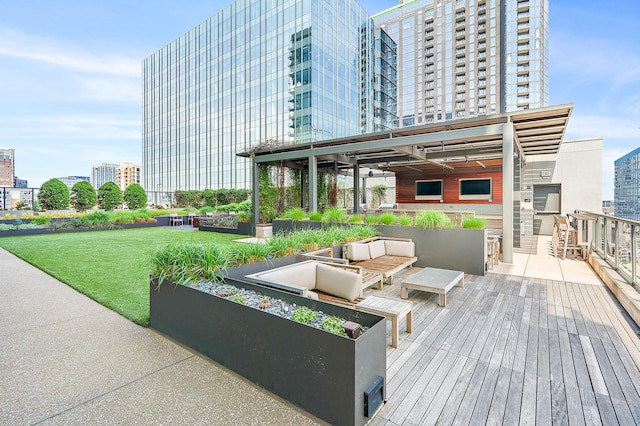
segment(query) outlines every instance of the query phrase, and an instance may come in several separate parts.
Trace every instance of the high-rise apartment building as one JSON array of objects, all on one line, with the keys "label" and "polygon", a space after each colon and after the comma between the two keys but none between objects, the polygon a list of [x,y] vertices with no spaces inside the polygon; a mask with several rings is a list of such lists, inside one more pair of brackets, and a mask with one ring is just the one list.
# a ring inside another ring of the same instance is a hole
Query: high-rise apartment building
[{"label": "high-rise apartment building", "polygon": [[131,184],[141,184],[141,166],[132,163],[126,162],[119,165],[116,172],[117,182],[116,182],[123,191]]},{"label": "high-rise apartment building", "polygon": [[548,0],[414,0],[405,2],[373,16],[376,25],[384,30],[398,44],[398,113],[401,127],[486,114],[547,106],[548,99]]},{"label": "high-rise apartment building", "polygon": [[15,149],[0,149],[0,187],[13,187],[14,183],[15,167]]},{"label": "high-rise apartment building", "polygon": [[633,151],[614,161],[615,170],[614,181],[614,209],[616,217],[624,218],[634,220],[640,220],[640,147]]},{"label": "high-rise apartment building", "polygon": [[396,126],[396,42],[381,29],[376,29],[371,18],[356,0],[333,2],[298,0],[247,2],[238,0],[153,54],[143,61],[143,185],[147,191],[169,191],[193,189],[250,187],[250,162],[235,155],[258,145],[308,142],[382,130]]},{"label": "high-rise apartment building", "polygon": [[113,164],[103,163],[98,166],[95,166],[92,168],[91,183],[97,191],[104,183],[108,182],[112,182],[117,183],[117,170],[119,166],[118,164]]}]

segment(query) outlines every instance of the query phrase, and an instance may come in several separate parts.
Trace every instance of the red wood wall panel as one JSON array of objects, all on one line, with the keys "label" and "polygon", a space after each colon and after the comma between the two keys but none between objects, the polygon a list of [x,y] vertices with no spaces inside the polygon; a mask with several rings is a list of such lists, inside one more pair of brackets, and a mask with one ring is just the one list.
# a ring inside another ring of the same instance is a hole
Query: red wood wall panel
[{"label": "red wood wall panel", "polygon": [[[434,200],[415,200],[415,180],[443,179],[443,199],[442,203],[455,204],[501,204],[503,199],[503,193],[502,189],[503,179],[501,169],[482,169],[480,170],[465,170],[457,171],[455,170],[442,173],[424,172],[426,173],[404,173],[396,172],[396,203],[409,203],[440,204],[440,201]],[[492,201],[484,200],[459,200],[459,179],[467,179],[470,178],[492,178]]]}]

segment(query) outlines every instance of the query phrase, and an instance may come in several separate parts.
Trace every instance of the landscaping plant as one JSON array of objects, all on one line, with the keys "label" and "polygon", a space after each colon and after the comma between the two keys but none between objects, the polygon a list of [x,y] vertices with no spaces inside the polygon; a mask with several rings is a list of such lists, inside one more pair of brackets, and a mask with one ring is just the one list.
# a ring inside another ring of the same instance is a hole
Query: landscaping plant
[{"label": "landscaping plant", "polygon": [[466,217],[463,219],[462,226],[464,228],[477,229],[481,229],[485,228],[486,223],[484,219],[479,217]]},{"label": "landscaping plant", "polygon": [[97,197],[95,189],[89,182],[85,181],[79,181],[73,185],[71,192],[71,204],[73,208],[80,212],[84,212],[92,208],[96,205],[97,201]]},{"label": "landscaping plant", "polygon": [[123,196],[124,201],[129,209],[134,210],[141,209],[145,207],[147,202],[147,195],[145,191],[141,185],[135,183],[128,186],[125,190]]},{"label": "landscaping plant", "polygon": [[433,210],[424,210],[417,213],[415,221],[416,225],[425,228],[445,228],[452,227],[452,223],[448,216],[444,212]]},{"label": "landscaping plant", "polygon": [[381,214],[378,216],[378,221],[380,224],[387,225],[391,225],[395,223],[396,222],[396,218],[394,214],[390,212],[386,212]]},{"label": "landscaping plant", "polygon": [[101,186],[98,191],[98,205],[103,209],[107,211],[112,211],[123,202],[123,197],[122,192],[118,186],[113,182],[107,182]]},{"label": "landscaping plant", "polygon": [[310,323],[316,319],[316,314],[312,310],[305,306],[295,309],[292,313],[292,319],[299,323],[306,324]]},{"label": "landscaping plant", "polygon": [[42,208],[46,210],[63,210],[68,208],[70,203],[70,193],[68,187],[60,180],[55,178],[44,182],[39,191],[38,195],[38,199]]}]

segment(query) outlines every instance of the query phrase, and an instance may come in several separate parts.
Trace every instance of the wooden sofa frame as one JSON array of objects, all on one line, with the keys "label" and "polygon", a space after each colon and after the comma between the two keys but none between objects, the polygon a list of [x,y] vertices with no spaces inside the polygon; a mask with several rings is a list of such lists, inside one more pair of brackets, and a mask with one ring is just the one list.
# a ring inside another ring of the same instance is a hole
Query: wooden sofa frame
[{"label": "wooden sofa frame", "polygon": [[[382,274],[383,280],[386,280],[388,284],[392,284],[394,275],[406,268],[411,267],[417,260],[416,256],[411,257],[395,256],[386,255],[373,259],[358,261],[349,261],[349,264],[362,267],[364,271],[368,271],[376,273]],[[385,237],[379,236],[353,242],[363,244],[379,240],[400,241],[409,242],[413,241],[408,238]],[[343,258],[347,259],[347,247],[349,243],[343,245]]]}]

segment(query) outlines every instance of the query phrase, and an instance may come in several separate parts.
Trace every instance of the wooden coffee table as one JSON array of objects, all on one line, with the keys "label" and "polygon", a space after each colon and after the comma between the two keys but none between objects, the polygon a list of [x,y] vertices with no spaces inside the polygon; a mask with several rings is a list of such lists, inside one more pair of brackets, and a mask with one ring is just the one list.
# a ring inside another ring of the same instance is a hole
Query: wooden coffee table
[{"label": "wooden coffee table", "polygon": [[464,286],[464,272],[444,269],[426,267],[418,272],[404,279],[401,285],[401,295],[402,299],[408,299],[408,290],[412,289],[440,294],[439,306],[446,306],[446,293],[457,284],[462,287]]},{"label": "wooden coffee table", "polygon": [[411,333],[412,329],[412,302],[386,297],[373,295],[367,297],[362,301],[355,305],[356,310],[383,316],[392,322],[392,347],[397,348],[399,337],[399,320],[406,316],[406,329],[407,333]]}]

